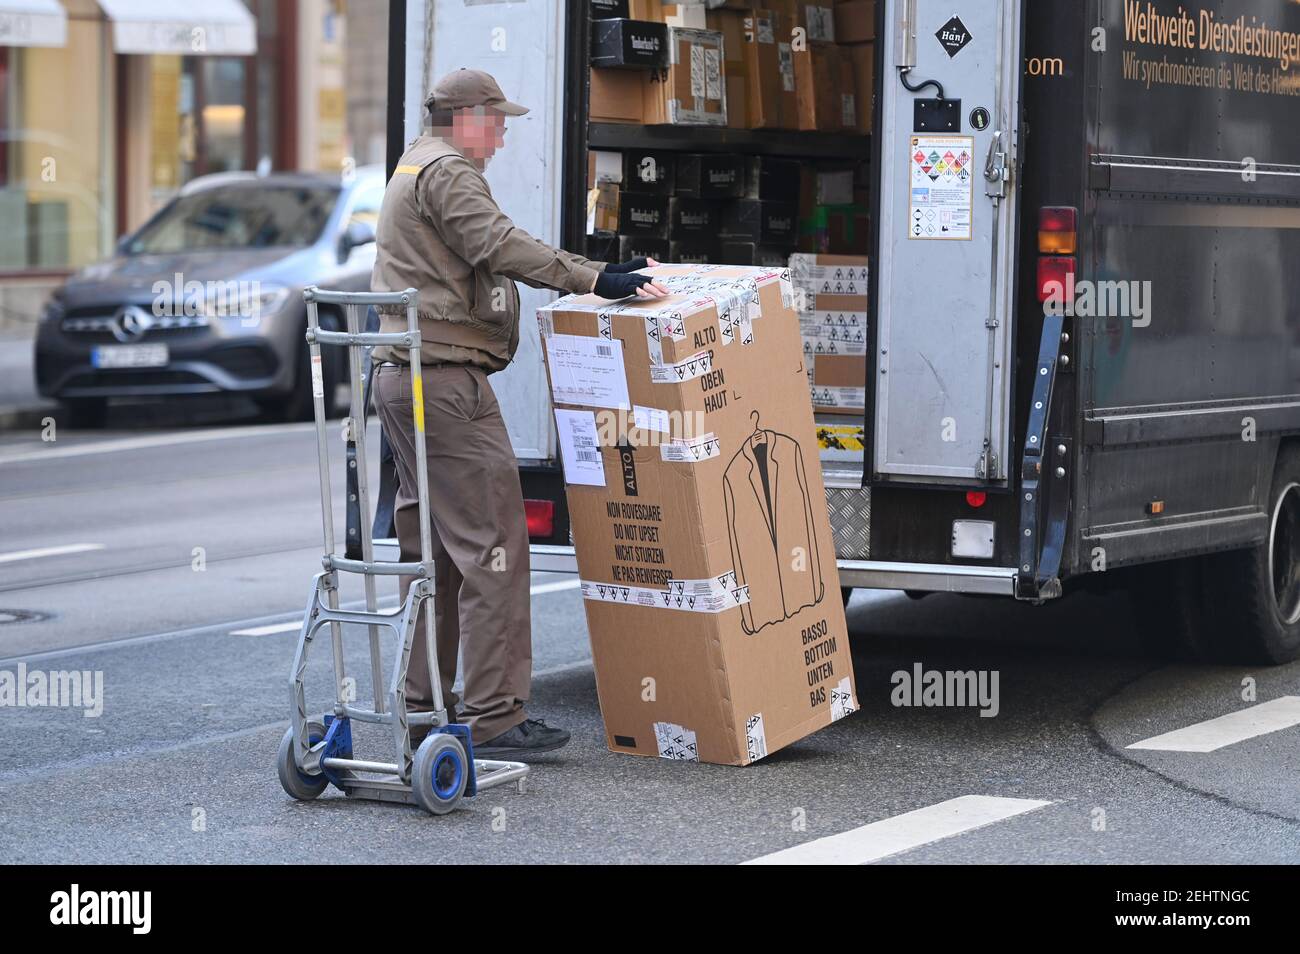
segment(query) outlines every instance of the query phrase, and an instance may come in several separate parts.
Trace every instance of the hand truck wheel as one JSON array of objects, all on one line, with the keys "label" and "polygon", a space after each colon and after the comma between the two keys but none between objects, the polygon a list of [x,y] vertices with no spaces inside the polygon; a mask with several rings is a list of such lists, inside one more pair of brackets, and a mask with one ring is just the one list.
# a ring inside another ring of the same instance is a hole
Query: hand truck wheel
[{"label": "hand truck wheel", "polygon": [[[330,784],[324,774],[305,774],[297,765],[295,759],[295,743],[293,730],[291,726],[286,732],[280,743],[277,760],[277,770],[280,782],[286,793],[295,799],[304,801],[316,799]],[[322,722],[315,720],[307,722],[306,729],[309,742],[313,746],[325,738],[326,731]]]},{"label": "hand truck wheel", "polygon": [[425,738],[414,755],[412,773],[412,791],[418,803],[431,814],[446,814],[456,807],[465,790],[469,774],[465,748],[455,736],[434,731]]}]

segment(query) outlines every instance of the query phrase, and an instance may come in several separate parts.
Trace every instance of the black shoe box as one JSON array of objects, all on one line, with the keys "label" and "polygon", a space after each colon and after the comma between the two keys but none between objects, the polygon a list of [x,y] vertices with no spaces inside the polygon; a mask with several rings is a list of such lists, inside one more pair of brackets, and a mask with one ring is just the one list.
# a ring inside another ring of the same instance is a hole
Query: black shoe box
[{"label": "black shoe box", "polygon": [[670,202],[670,239],[693,241],[706,240],[715,244],[721,229],[722,205],[721,200],[673,197]]},{"label": "black shoe box", "polygon": [[667,24],[618,18],[596,20],[591,23],[592,42],[590,63],[592,67],[609,68],[666,69],[669,64],[668,29]]},{"label": "black shoe box", "polygon": [[591,20],[619,18],[628,18],[630,13],[629,0],[590,0]]},{"label": "black shoe box", "polygon": [[659,262],[665,262],[670,261],[670,245],[668,241],[651,237],[620,235],[618,239],[618,254],[615,262],[625,262],[637,258],[652,258]]},{"label": "black shoe box", "polygon": [[628,192],[650,193],[660,195],[671,195],[674,190],[675,157],[673,153],[638,149],[630,149],[623,152],[623,174],[622,189]]},{"label": "black shoe box", "polygon": [[670,204],[670,197],[638,193],[620,192],[619,209],[619,234],[665,239],[669,238]]},{"label": "black shoe box", "polygon": [[678,196],[706,199],[737,198],[745,195],[747,166],[746,157],[726,154],[681,154],[677,160],[675,191]]},{"label": "black shoe box", "polygon": [[772,201],[799,202],[802,166],[799,161],[758,156],[748,158],[746,197]]},{"label": "black shoe box", "polygon": [[738,199],[725,204],[723,212],[722,235],[760,245],[790,247],[796,244],[798,236],[798,203],[743,199]]},{"label": "black shoe box", "polygon": [[722,261],[718,244],[714,241],[689,240],[670,242],[669,261],[675,264],[718,264]]},{"label": "black shoe box", "polygon": [[599,230],[586,236],[586,258],[595,261],[616,264],[622,261],[619,257],[619,237],[615,232]]},{"label": "black shoe box", "polygon": [[755,243],[724,238],[719,246],[720,264],[788,268],[791,249],[787,247],[777,247],[757,245]]}]

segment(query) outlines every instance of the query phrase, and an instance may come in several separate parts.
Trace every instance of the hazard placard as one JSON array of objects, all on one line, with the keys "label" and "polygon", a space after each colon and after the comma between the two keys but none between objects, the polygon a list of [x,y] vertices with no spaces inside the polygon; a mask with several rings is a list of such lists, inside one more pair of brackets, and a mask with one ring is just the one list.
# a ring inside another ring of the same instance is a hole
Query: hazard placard
[{"label": "hazard placard", "polygon": [[972,236],[974,137],[947,135],[923,136],[908,136],[910,195],[907,224],[909,240],[970,240]]}]

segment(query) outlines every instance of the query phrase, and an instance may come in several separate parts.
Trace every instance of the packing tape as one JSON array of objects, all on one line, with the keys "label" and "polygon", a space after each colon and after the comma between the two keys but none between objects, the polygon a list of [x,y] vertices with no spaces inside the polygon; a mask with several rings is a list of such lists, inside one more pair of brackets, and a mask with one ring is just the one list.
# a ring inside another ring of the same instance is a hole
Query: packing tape
[{"label": "packing tape", "polygon": [[750,602],[748,586],[735,585],[735,574],[727,574],[733,585],[728,588],[718,587],[717,580],[703,581],[670,581],[668,590],[580,580],[582,596],[585,600],[711,614],[718,614]]},{"label": "packing tape", "polygon": [[748,759],[751,763],[764,758],[768,754],[762,713],[758,713],[746,719],[746,742]]},{"label": "packing tape", "polygon": [[653,363],[650,369],[651,382],[661,384],[675,384],[701,377],[712,370],[712,352],[701,352],[675,364]]},{"label": "packing tape", "polygon": [[720,441],[710,433],[690,440],[674,440],[660,445],[661,451],[661,459],[666,462],[681,463],[697,463],[721,456]]},{"label": "packing tape", "polygon": [[836,686],[831,688],[830,695],[830,711],[832,722],[838,721],[846,716],[858,710],[857,701],[853,696],[850,677],[846,676]]},{"label": "packing tape", "polygon": [[675,724],[656,721],[654,728],[659,757],[673,760],[699,762],[697,741],[695,732]]}]

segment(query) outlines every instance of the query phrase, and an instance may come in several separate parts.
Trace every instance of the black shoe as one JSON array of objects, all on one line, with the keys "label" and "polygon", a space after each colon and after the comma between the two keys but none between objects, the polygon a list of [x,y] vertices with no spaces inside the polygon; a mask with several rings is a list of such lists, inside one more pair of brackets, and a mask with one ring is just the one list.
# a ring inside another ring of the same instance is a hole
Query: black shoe
[{"label": "black shoe", "polygon": [[570,741],[569,731],[547,726],[542,720],[526,719],[524,722],[488,741],[474,746],[474,757],[496,760],[517,759],[560,749]]}]

